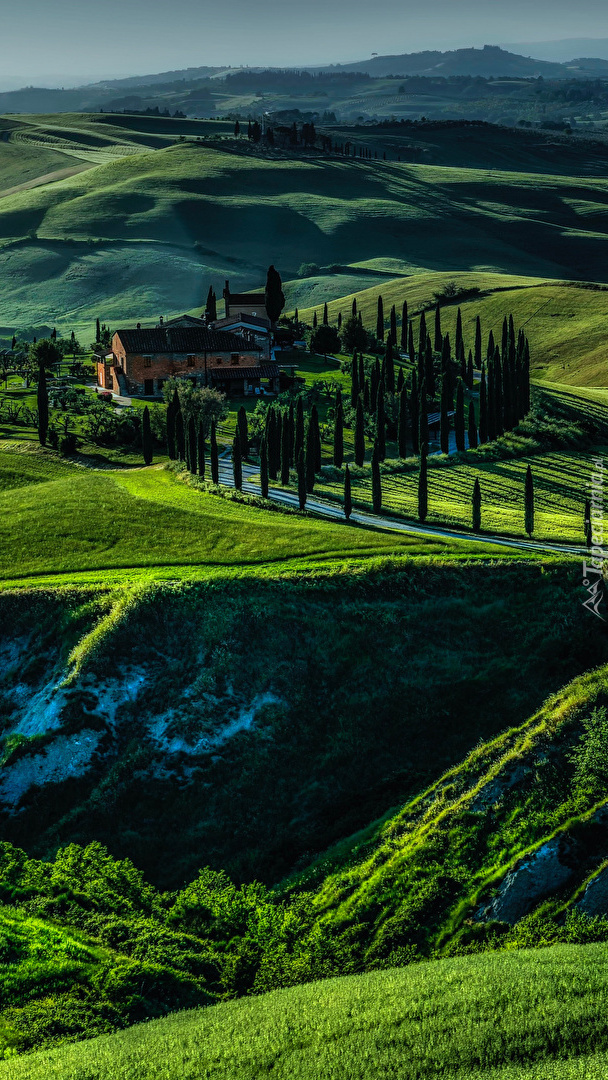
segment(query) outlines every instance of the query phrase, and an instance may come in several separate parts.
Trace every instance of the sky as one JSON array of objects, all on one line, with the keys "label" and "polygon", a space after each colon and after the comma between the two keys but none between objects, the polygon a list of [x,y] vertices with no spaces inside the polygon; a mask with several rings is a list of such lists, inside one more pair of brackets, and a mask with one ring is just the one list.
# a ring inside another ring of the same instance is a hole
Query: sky
[{"label": "sky", "polygon": [[372,54],[405,53],[431,48],[447,49],[517,41],[533,42],[571,38],[608,38],[608,4],[603,0],[456,0],[320,0],[147,0],[146,0],[0,0],[3,50],[0,71],[0,86],[6,88],[27,85],[78,85],[99,80],[206,65],[292,66],[346,62],[368,58]]}]

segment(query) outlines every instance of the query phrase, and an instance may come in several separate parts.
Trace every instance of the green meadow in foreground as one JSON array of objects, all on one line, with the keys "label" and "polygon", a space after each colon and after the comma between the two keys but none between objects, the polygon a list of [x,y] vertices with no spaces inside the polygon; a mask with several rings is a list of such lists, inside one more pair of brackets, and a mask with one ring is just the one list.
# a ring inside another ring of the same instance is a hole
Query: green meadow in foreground
[{"label": "green meadow in foreground", "polygon": [[374,1080],[380,1076],[406,1080],[536,1080],[547,1078],[601,1080],[608,1065],[608,1026],[605,1015],[608,998],[608,945],[599,944],[459,958],[314,983],[197,1011],[186,1012],[77,1045],[63,1047],[0,1064],[0,1076],[12,1080],[114,1080],[258,1080],[265,1077],[287,1080]]},{"label": "green meadow in foreground", "polygon": [[92,469],[62,461],[57,455],[23,451],[5,444],[0,452],[0,580],[8,581],[43,575],[72,575],[87,571],[163,572],[169,568],[175,578],[192,569],[250,569],[298,561],[321,564],[332,559],[356,559],[364,556],[466,553],[470,545],[430,538],[405,537],[251,507],[194,490],[161,467],[143,468]]}]

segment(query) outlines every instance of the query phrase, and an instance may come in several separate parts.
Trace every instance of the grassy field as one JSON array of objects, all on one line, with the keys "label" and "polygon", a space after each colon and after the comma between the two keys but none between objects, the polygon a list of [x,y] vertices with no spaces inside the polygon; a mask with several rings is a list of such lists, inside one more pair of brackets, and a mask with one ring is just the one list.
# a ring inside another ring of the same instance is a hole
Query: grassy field
[{"label": "grassy field", "polygon": [[[427,268],[439,272],[489,271],[552,278],[603,278],[603,214],[607,183],[598,175],[574,176],[540,172],[541,162],[525,151],[515,172],[487,157],[487,164],[471,169],[464,141],[459,163],[437,165],[257,154],[216,127],[185,122],[183,143],[145,118],[94,118],[67,114],[61,117],[5,118],[10,126],[5,180],[0,151],[0,190],[12,187],[19,153],[31,155],[33,147],[61,156],[65,163],[95,166],[76,176],[10,195],[0,200],[0,268],[4,283],[0,305],[0,322],[8,327],[46,322],[81,326],[99,316],[104,320],[152,318],[201,304],[210,280],[219,292],[226,276],[238,287],[257,287],[271,261],[280,267],[285,280],[294,279],[301,262],[348,265],[407,258],[407,270]],[[428,236],[441,232],[441,250],[432,250]],[[582,150],[580,172],[591,151]]]},{"label": "grassy field", "polygon": [[370,1080],[380,1075],[405,1080],[512,1080],[596,1078],[604,1077],[608,1056],[608,1035],[604,1014],[608,994],[607,945],[589,945],[456,959],[317,983],[195,1012],[183,1013],[120,1033],[0,1065],[0,1075],[15,1080],[74,1080],[93,1075],[101,1080],[119,1075],[124,1080],[167,1080],[178,1076],[186,1080],[252,1080],[269,1076],[290,1080],[325,1080],[330,1077]]},{"label": "grassy field", "polygon": [[68,579],[86,571],[100,578],[128,569],[133,575],[188,576],[189,571],[231,570],[254,573],[261,568],[294,563],[322,565],[325,561],[357,559],[370,556],[465,554],[470,550],[467,545],[430,539],[409,538],[248,507],[191,489],[161,467],[97,469],[61,460],[58,456],[27,449],[27,444],[4,443],[0,448],[0,501],[2,506],[0,580],[9,582],[32,577],[66,575]]}]

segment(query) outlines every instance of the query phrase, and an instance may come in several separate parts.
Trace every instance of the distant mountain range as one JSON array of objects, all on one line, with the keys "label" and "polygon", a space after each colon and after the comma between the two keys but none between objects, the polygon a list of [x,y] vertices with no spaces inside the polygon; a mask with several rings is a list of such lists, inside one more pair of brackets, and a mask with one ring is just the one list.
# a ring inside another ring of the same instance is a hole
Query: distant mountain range
[{"label": "distant mountain range", "polygon": [[[259,67],[241,68],[200,66],[147,75],[101,81],[97,83],[69,89],[30,87],[0,93],[0,113],[48,113],[157,108],[185,110],[187,115],[214,115],[214,105],[220,106],[224,76],[237,73],[254,75],[266,69]],[[376,78],[397,77],[454,77],[509,78],[559,80],[572,78],[587,79],[608,78],[608,60],[601,57],[571,60],[564,63],[523,55],[494,46],[485,46],[480,49],[460,49],[446,52],[434,51],[373,57],[354,63],[294,68],[316,74],[360,74]],[[590,44],[581,38],[577,45]],[[608,40],[605,51],[608,57]]]},{"label": "distant mountain range", "polygon": [[575,57],[590,57],[608,60],[608,38],[569,38],[555,41],[509,43],[501,45],[503,49],[525,56],[556,63],[569,63]]}]

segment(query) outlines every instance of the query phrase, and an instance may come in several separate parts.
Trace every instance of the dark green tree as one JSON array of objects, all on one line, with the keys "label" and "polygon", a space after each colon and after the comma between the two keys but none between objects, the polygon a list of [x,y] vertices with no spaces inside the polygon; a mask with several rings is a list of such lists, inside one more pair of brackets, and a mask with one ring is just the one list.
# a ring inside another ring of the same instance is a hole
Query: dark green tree
[{"label": "dark green tree", "polygon": [[326,358],[328,354],[333,354],[341,351],[342,345],[341,340],[336,328],[328,325],[322,324],[310,335],[310,351]]},{"label": "dark green tree", "polygon": [[417,378],[415,368],[412,373],[412,383],[410,395],[411,433],[413,450],[414,454],[418,454],[419,450],[419,417],[420,407]]},{"label": "dark green tree", "polygon": [[425,522],[428,512],[428,466],[427,461],[428,447],[425,442],[420,449],[420,457],[418,481],[418,518],[421,523]]},{"label": "dark green tree", "polygon": [[408,407],[408,397],[405,385],[401,390],[399,396],[398,436],[398,454],[401,459],[405,459],[407,455]]},{"label": "dark green tree", "polygon": [[531,539],[534,530],[534,483],[530,464],[527,467],[525,482],[525,531]]},{"label": "dark green tree", "polygon": [[178,401],[178,405],[175,417],[175,436],[177,460],[181,462],[185,462],[185,435],[183,417],[181,407]]},{"label": "dark green tree", "polygon": [[404,300],[402,305],[401,328],[401,352],[406,353],[408,349],[408,308],[407,301]]},{"label": "dark green tree", "polygon": [[[41,362],[39,366],[37,393],[37,400],[38,422],[37,424],[39,441],[41,446],[45,446],[47,438],[49,422],[49,405],[48,390],[44,363]],[[148,415],[148,424],[149,422],[149,413]]]},{"label": "dark green tree", "polygon": [[474,449],[477,448],[478,442],[478,436],[474,406],[473,402],[470,402],[468,412],[468,444],[470,449]]},{"label": "dark green tree", "polygon": [[482,362],[480,387],[479,408],[479,441],[481,445],[485,444],[488,440],[488,414],[487,391],[485,366]]},{"label": "dark green tree", "polygon": [[284,487],[289,484],[290,474],[291,446],[291,436],[290,419],[287,413],[283,418],[281,438],[281,483]]},{"label": "dark green tree", "polygon": [[217,318],[217,305],[216,296],[211,285],[209,289],[206,302],[205,313],[206,317],[209,322],[214,322]]},{"label": "dark green tree", "polygon": [[304,450],[302,446],[298,452],[297,465],[298,491],[299,505],[301,512],[305,509],[307,497],[307,473]]},{"label": "dark green tree", "polygon": [[455,344],[455,353],[456,359],[459,363],[464,353],[464,341],[463,337],[462,314],[459,306],[457,313]]},{"label": "dark green tree", "polygon": [[464,402],[464,384],[460,378],[457,387],[455,416],[454,421],[456,448],[459,452],[465,450],[465,425]]},{"label": "dark green tree", "polygon": [[153,440],[150,419],[150,412],[147,404],[144,408],[142,418],[142,448],[144,464],[149,466],[153,460]]},{"label": "dark green tree", "polygon": [[98,345],[101,341],[101,333],[100,320],[98,317],[96,320],[96,325],[95,340]]},{"label": "dark green tree", "polygon": [[197,453],[197,428],[194,418],[190,417],[188,424],[188,466],[191,473],[196,474],[198,470]]},{"label": "dark green tree", "polygon": [[205,479],[205,441],[204,426],[201,419],[198,426],[197,452],[198,466],[198,474],[201,479]]},{"label": "dark green tree", "polygon": [[440,443],[442,454],[449,454],[449,444],[450,422],[449,414],[452,405],[451,384],[450,375],[448,371],[444,371],[442,378],[441,396],[440,405]]},{"label": "dark green tree", "polygon": [[382,507],[382,491],[380,469],[380,459],[378,445],[375,441],[373,449],[371,467],[372,491],[372,505],[374,514],[380,514]]},{"label": "dark green tree", "polygon": [[347,521],[351,518],[352,510],[351,480],[349,467],[347,463],[345,470],[344,483],[344,515]]},{"label": "dark green tree", "polygon": [[474,532],[479,533],[481,530],[481,493],[479,479],[476,477],[474,484],[472,496],[472,528]]},{"label": "dark green tree", "polygon": [[328,307],[327,302],[324,303],[323,318],[323,325],[328,326],[329,324],[328,311]]},{"label": "dark green tree", "polygon": [[247,414],[243,405],[239,409],[237,416],[237,428],[241,444],[241,455],[244,460],[248,459],[249,446],[248,425]]},{"label": "dark green tree", "polygon": [[175,429],[176,417],[176,413],[179,408],[179,398],[176,390],[171,401],[167,404],[166,419],[166,433],[168,453],[170,460],[175,460],[177,455],[176,446],[176,433]]},{"label": "dark green tree", "polygon": [[354,456],[356,465],[360,467],[363,465],[365,458],[365,443],[363,406],[360,398],[357,403],[356,412],[354,448]]},{"label": "dark green tree", "polygon": [[273,326],[275,326],[285,306],[285,298],[282,288],[282,283],[280,275],[272,264],[268,269],[265,293],[265,303],[267,315]]},{"label": "dark green tree", "polygon": [[383,299],[381,294],[379,294],[377,302],[377,312],[376,335],[379,341],[384,341],[384,322]]},{"label": "dark green tree", "polygon": [[211,422],[210,443],[210,461],[212,484],[219,485],[219,457],[216,433],[216,422],[213,418]]},{"label": "dark green tree", "polygon": [[304,421],[304,410],[302,397],[299,397],[297,402],[296,411],[295,433],[294,450],[294,460],[298,462],[300,450],[304,449],[304,432],[305,428]]},{"label": "dark green tree", "polygon": [[477,370],[481,370],[482,360],[482,337],[480,317],[477,316],[476,321],[474,355],[474,366]]},{"label": "dark green tree", "polygon": [[442,352],[443,339],[441,323],[441,315],[440,306],[438,303],[435,310],[434,348],[435,352],[440,353]]},{"label": "dark green tree", "polygon": [[397,342],[397,320],[396,307],[393,303],[390,314],[390,334],[393,344],[396,348]]},{"label": "dark green tree", "polygon": [[384,461],[386,457],[386,423],[385,400],[385,391],[384,382],[381,378],[378,388],[376,414],[376,444],[380,461]]},{"label": "dark green tree", "polygon": [[242,475],[242,466],[241,445],[238,433],[236,433],[233,440],[232,455],[234,486],[237,490],[241,491],[243,478]]},{"label": "dark green tree", "polygon": [[418,415],[419,426],[418,439],[419,453],[422,453],[422,447],[428,444],[428,407],[426,386],[426,382],[423,380],[420,391],[419,416]]},{"label": "dark green tree", "polygon": [[344,452],[343,427],[344,420],[343,417],[343,409],[340,391],[338,390],[336,397],[334,428],[333,457],[333,463],[336,468],[342,468]]},{"label": "dark green tree", "polygon": [[267,442],[265,437],[263,437],[260,446],[260,476],[261,494],[264,499],[268,498],[269,485],[268,462],[268,457]]}]

